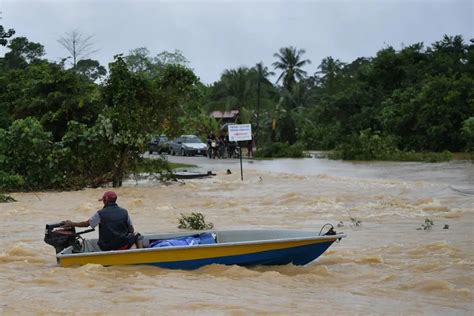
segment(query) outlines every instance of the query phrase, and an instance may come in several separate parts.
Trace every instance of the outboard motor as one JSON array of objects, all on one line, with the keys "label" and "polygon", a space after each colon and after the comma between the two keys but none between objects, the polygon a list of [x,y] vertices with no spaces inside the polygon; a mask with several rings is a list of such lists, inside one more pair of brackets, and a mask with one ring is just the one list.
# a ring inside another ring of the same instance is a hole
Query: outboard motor
[{"label": "outboard motor", "polygon": [[94,231],[94,229],[87,230],[77,233],[74,227],[66,228],[64,226],[64,222],[59,222],[61,223],[46,224],[44,241],[55,248],[56,254],[60,252],[69,246],[73,246],[73,252],[80,252],[82,248],[81,239],[80,235],[89,232]]},{"label": "outboard motor", "polygon": [[63,228],[64,222],[59,222],[61,223],[46,224],[44,241],[48,244],[54,247],[57,253],[61,252],[64,249],[72,245],[76,242],[76,232],[74,227],[68,228]]}]

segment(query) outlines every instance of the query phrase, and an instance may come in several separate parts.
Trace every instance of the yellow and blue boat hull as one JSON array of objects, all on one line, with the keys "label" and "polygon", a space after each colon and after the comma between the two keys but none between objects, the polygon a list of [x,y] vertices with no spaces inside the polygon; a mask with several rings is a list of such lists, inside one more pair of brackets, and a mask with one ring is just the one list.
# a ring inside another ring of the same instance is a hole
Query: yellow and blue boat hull
[{"label": "yellow and blue boat hull", "polygon": [[173,269],[194,269],[211,264],[236,265],[246,266],[265,265],[284,265],[289,264],[304,265],[313,261],[328,249],[334,241],[340,239],[344,235],[336,235],[332,236],[320,236],[312,238],[293,238],[281,240],[256,241],[221,243],[206,245],[199,245],[179,247],[151,248],[116,251],[81,253],[67,253],[67,249],[57,255],[58,263],[64,267],[89,264],[98,264],[106,266],[113,265],[127,265],[144,264]]}]

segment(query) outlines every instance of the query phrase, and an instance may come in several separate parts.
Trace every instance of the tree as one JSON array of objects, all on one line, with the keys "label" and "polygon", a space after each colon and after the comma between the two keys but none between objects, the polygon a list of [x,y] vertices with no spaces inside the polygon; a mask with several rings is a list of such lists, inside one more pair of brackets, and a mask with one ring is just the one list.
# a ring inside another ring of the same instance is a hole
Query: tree
[{"label": "tree", "polygon": [[463,37],[460,35],[452,36],[444,35],[443,39],[432,44],[427,50],[428,55],[432,61],[432,64],[430,70],[432,74],[442,74],[451,71],[458,72],[465,68],[468,58],[467,54],[470,47],[464,44]]},{"label": "tree", "polygon": [[173,52],[164,51],[158,54],[154,57],[151,57],[149,50],[145,47],[135,49],[131,50],[128,55],[124,57],[125,60],[130,71],[144,75],[147,79],[153,79],[160,76],[164,68],[168,65],[179,65],[187,67],[188,61],[178,49]]},{"label": "tree", "polygon": [[296,82],[296,79],[300,80],[306,77],[306,72],[301,68],[304,66],[312,62],[308,59],[302,59],[302,55],[306,52],[304,49],[297,50],[295,47],[292,46],[288,47],[280,48],[279,53],[275,53],[274,57],[278,58],[278,60],[272,64],[275,69],[283,71],[280,75],[277,80],[277,84],[283,77],[283,85],[286,89],[290,90]]},{"label": "tree", "polygon": [[15,34],[15,30],[14,29],[10,29],[7,31],[6,32],[4,28],[1,24],[0,27],[0,46],[6,46],[8,42],[8,40],[7,39],[11,37]]},{"label": "tree", "polygon": [[59,141],[66,130],[69,121],[73,120],[90,125],[97,119],[99,102],[99,87],[89,80],[79,75],[72,70],[64,70],[60,65],[44,62],[27,65],[25,69],[14,69],[0,75],[0,90],[0,109],[7,109],[9,121],[26,118],[31,116],[37,118],[46,130],[52,132],[55,141]]},{"label": "tree", "polygon": [[145,142],[147,133],[147,125],[150,107],[153,103],[149,84],[141,77],[129,71],[125,62],[121,55],[115,56],[115,61],[109,65],[110,75],[103,89],[103,97],[105,106],[96,123],[106,141],[108,149],[112,151],[110,159],[113,163],[111,169],[114,187],[121,186],[123,178],[127,169],[138,159],[140,150]]},{"label": "tree", "polygon": [[39,61],[45,54],[44,46],[38,43],[31,42],[25,37],[17,37],[10,41],[7,47],[11,50],[5,54],[5,62],[9,68],[25,68],[28,64]]},{"label": "tree", "polygon": [[191,70],[181,65],[165,65],[161,76],[152,81],[148,80],[142,75],[131,72],[122,56],[118,54],[109,68],[110,75],[105,84],[103,91],[104,108],[97,121],[96,125],[101,134],[106,140],[106,147],[111,153],[109,159],[114,162],[111,168],[113,187],[120,186],[127,171],[132,169],[140,158],[150,133],[154,132],[158,126],[171,125],[177,120],[176,113],[180,113],[182,104],[193,97],[194,88],[197,83],[197,78]]},{"label": "tree", "polygon": [[319,82],[325,86],[329,92],[333,91],[335,87],[335,80],[337,76],[341,71],[345,64],[336,59],[336,60],[329,56],[323,59],[321,63],[317,68],[321,70],[314,74],[319,77]]},{"label": "tree", "polygon": [[136,48],[137,49],[130,50],[128,55],[124,57],[124,59],[130,71],[136,73],[143,73],[152,71],[153,65],[153,59],[149,56],[150,54],[149,50],[146,47]]},{"label": "tree", "polygon": [[176,50],[173,52],[164,51],[158,54],[153,60],[155,64],[162,67],[169,64],[186,66],[190,63],[189,62],[180,50]]},{"label": "tree", "polygon": [[94,35],[85,35],[81,33],[77,30],[73,30],[73,31],[65,33],[65,35],[57,40],[59,44],[65,48],[69,53],[72,60],[73,69],[76,69],[77,63],[78,61],[87,57],[91,54],[97,52],[97,50],[93,48],[94,44],[92,41]]},{"label": "tree", "polygon": [[201,112],[197,105],[203,94],[203,86],[199,82],[197,77],[192,70],[185,66],[178,64],[166,64],[160,72],[160,76],[152,80],[153,89],[155,93],[154,99],[155,103],[154,108],[155,114],[152,118],[152,129],[162,128],[160,129],[171,135],[184,131],[185,127],[180,124],[180,119],[193,115],[199,115]]},{"label": "tree", "polygon": [[253,72],[248,67],[240,67],[236,69],[225,70],[222,75],[220,80],[213,86],[212,91],[210,107],[211,110],[217,109],[220,110],[233,110],[237,109],[241,112],[245,108],[249,109],[255,96],[255,90],[253,90],[253,85],[255,77]]},{"label": "tree", "polygon": [[260,112],[261,90],[261,82],[265,82],[269,83],[268,78],[269,76],[273,76],[274,74],[273,72],[269,72],[267,67],[263,65],[263,62],[261,62],[256,64],[255,69],[257,73],[257,99],[256,120],[256,127],[255,140],[255,144],[258,145],[259,133]]},{"label": "tree", "polygon": [[76,66],[76,72],[86,77],[92,81],[95,81],[100,78],[106,75],[107,71],[106,71],[105,67],[101,66],[99,62],[96,60],[88,59],[79,60]]}]

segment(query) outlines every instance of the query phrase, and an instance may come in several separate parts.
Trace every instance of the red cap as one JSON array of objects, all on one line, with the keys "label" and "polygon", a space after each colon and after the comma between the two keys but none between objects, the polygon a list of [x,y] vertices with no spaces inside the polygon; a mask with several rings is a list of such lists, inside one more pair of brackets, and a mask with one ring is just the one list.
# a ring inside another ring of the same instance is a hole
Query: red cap
[{"label": "red cap", "polygon": [[117,199],[117,194],[115,192],[111,191],[108,191],[103,194],[102,198],[99,199],[99,201],[111,202],[115,202]]}]

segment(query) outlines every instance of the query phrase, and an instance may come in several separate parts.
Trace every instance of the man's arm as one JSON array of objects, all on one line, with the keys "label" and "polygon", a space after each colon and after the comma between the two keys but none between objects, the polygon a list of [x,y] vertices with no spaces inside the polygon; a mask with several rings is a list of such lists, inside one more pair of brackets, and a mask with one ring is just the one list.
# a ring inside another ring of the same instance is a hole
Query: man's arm
[{"label": "man's arm", "polygon": [[64,221],[64,226],[69,227],[86,227],[90,226],[89,221],[90,220],[88,220],[81,222],[74,222],[69,220],[65,220],[67,221]]},{"label": "man's arm", "polygon": [[129,233],[134,233],[134,229],[130,216],[128,215],[128,211],[127,213],[128,217],[127,219],[128,229]]}]

